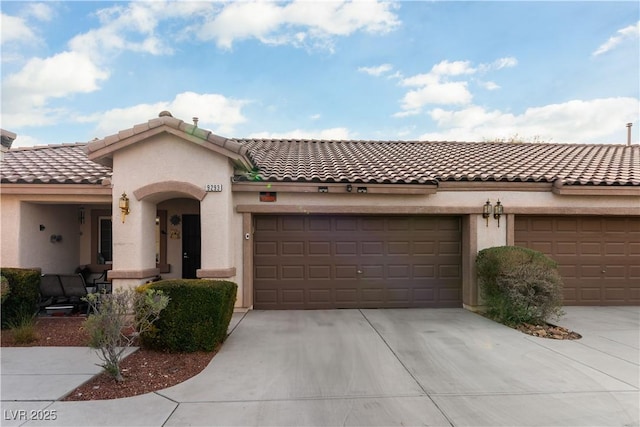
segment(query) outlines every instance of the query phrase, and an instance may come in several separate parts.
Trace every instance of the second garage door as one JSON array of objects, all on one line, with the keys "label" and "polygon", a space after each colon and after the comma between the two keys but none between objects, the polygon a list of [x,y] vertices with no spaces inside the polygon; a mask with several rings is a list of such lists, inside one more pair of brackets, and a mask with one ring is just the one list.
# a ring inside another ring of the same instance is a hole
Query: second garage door
[{"label": "second garage door", "polygon": [[254,308],[260,309],[386,308],[397,307],[461,307],[461,222],[459,217],[404,216],[354,216],[290,215],[268,216],[255,216],[254,229]]},{"label": "second garage door", "polygon": [[569,305],[640,305],[640,217],[555,216],[517,216],[515,223],[515,244],[541,251],[554,259],[558,264],[559,270],[564,282],[564,304]]}]

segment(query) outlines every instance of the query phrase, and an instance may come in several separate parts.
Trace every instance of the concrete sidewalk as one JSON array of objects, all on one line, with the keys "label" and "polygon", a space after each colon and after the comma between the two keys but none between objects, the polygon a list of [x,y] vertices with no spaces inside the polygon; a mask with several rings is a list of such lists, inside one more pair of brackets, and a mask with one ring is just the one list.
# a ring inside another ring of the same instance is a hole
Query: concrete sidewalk
[{"label": "concrete sidewalk", "polygon": [[[558,322],[584,335],[580,341],[557,341],[531,337],[461,309],[411,310],[254,311],[234,316],[234,322],[240,322],[210,365],[199,375],[179,385],[147,395],[109,401],[57,402],[60,389],[45,393],[46,383],[58,382],[70,388],[80,374],[90,378],[91,352],[76,348],[73,355],[44,348],[2,348],[2,425],[138,425],[161,426],[203,425],[515,425],[599,425],[640,425],[640,307],[567,307],[567,316]],[[39,417],[55,414],[56,420],[20,420],[18,415],[32,411]]]}]

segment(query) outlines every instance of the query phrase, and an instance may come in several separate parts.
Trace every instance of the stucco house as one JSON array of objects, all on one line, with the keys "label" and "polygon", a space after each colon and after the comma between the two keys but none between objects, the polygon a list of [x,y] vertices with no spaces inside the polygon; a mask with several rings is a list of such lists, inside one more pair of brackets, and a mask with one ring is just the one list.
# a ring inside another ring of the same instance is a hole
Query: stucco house
[{"label": "stucco house", "polygon": [[3,131],[1,182],[1,264],[5,267],[40,267],[44,273],[71,273],[81,264],[96,272],[106,270],[115,287],[141,284],[155,277],[229,279],[239,283],[237,307],[264,309],[290,309],[350,307],[478,307],[480,302],[473,261],[478,251],[486,247],[515,244],[541,250],[558,261],[565,284],[565,303],[576,305],[640,305],[640,146],[632,145],[537,144],[386,141],[265,140],[224,138],[162,112],[158,117],[105,138],[85,143],[9,149],[12,133]]}]

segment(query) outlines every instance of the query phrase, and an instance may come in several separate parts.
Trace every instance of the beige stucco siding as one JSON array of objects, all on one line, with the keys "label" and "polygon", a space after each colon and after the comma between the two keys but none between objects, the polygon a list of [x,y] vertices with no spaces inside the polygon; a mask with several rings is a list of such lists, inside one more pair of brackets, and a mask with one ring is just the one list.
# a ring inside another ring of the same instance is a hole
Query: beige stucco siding
[{"label": "beige stucco siding", "polygon": [[[188,196],[174,192],[168,192],[146,195],[142,201],[133,196],[135,191],[148,185],[170,181],[190,184],[201,189],[210,184],[222,186],[222,191],[207,193],[199,203],[202,229],[201,269],[210,271],[235,267],[233,255],[235,246],[231,236],[234,211],[230,180],[234,170],[226,157],[169,134],[161,134],[114,152],[113,173],[113,194],[114,224],[114,264],[115,278],[120,272],[150,270],[155,268],[154,233],[145,229],[153,226],[158,203]],[[130,199],[130,213],[123,224],[119,218],[118,198],[124,191]],[[181,264],[179,242],[168,242],[168,262],[176,268]],[[189,211],[197,213],[193,205],[189,205]],[[175,269],[170,275],[179,275]]]},{"label": "beige stucco siding", "polygon": [[5,195],[0,195],[0,237],[0,267],[20,267],[19,255],[20,245],[20,203],[19,196]]}]

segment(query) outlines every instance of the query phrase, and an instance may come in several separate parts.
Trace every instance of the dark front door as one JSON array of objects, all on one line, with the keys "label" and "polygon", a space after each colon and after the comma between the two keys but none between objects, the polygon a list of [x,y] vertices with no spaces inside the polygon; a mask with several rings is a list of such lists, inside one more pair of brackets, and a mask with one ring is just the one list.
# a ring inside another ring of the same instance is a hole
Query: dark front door
[{"label": "dark front door", "polygon": [[196,278],[196,270],[201,267],[201,238],[200,215],[182,215],[182,250],[183,254],[182,271],[182,277],[189,279]]}]

